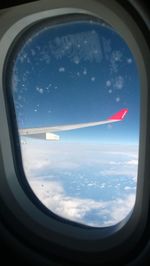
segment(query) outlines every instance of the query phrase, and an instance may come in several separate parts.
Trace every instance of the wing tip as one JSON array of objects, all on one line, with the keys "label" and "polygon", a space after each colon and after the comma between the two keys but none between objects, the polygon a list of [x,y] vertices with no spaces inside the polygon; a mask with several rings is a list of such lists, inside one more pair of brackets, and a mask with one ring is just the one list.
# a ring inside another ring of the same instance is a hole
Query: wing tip
[{"label": "wing tip", "polygon": [[109,116],[108,120],[123,120],[126,115],[128,112],[128,108],[123,108],[125,109],[121,109],[121,110],[110,117]]}]

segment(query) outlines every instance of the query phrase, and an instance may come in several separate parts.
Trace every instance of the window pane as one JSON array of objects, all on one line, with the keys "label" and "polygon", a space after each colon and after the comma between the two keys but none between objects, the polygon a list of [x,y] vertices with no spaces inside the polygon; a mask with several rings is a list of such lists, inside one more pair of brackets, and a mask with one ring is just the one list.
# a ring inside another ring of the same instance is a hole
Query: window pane
[{"label": "window pane", "polygon": [[[36,28],[25,37],[14,56],[14,62],[12,67],[11,84],[19,133],[24,171],[28,182],[33,191],[43,204],[54,213],[69,220],[94,227],[103,227],[116,224],[127,216],[133,210],[136,194],[136,190],[138,163],[140,96],[140,84],[135,59],[127,44],[112,27],[100,20],[88,19],[83,19],[76,21],[71,21],[55,25],[47,24]],[[102,125],[88,124],[96,121],[105,121]],[[123,113],[122,120],[118,117]]]}]

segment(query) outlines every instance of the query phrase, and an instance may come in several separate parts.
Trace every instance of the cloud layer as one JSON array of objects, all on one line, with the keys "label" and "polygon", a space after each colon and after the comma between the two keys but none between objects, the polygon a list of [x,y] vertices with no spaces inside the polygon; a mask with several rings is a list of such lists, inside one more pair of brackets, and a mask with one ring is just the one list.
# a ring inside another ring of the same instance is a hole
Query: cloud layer
[{"label": "cloud layer", "polygon": [[97,144],[57,143],[51,143],[39,141],[29,141],[26,145],[22,145],[22,155],[25,173],[28,181],[32,189],[36,195],[44,205],[56,214],[73,221],[92,226],[98,226],[102,227],[116,224],[127,216],[134,206],[135,199],[138,159],[137,147],[133,146],[110,146]]},{"label": "cloud layer", "polygon": [[119,222],[127,216],[134,206],[135,200],[135,194],[131,193],[123,198],[117,198],[113,200],[109,201],[97,201],[89,198],[85,199],[80,198],[76,197],[67,196],[63,188],[59,182],[51,181],[44,181],[42,178],[40,179],[30,181],[30,184],[35,194],[41,201],[46,207],[56,214],[68,219],[72,221],[75,221],[79,223],[86,224],[92,226],[97,226],[101,227],[113,225]]}]

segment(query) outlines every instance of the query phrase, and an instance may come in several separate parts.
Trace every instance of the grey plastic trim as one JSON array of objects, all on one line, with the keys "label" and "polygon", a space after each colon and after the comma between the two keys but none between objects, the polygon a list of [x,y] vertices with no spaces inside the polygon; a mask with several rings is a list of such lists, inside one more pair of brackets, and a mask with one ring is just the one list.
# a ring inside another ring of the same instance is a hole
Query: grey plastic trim
[{"label": "grey plastic trim", "polygon": [[[135,245],[143,232],[146,220],[148,209],[148,201],[149,197],[148,190],[150,185],[150,181],[148,175],[145,171],[145,164],[147,133],[148,86],[149,82],[148,69],[150,69],[150,57],[148,48],[143,36],[132,17],[114,0],[110,1],[100,0],[44,0],[28,4],[11,8],[0,17],[0,100],[0,124],[2,125],[0,133],[0,143],[2,160],[0,160],[1,169],[0,186],[0,193],[5,203],[20,223],[34,232],[38,237],[61,245],[75,250],[88,252],[102,251],[117,247],[128,241],[132,235],[132,239],[125,249],[132,248],[133,244]],[[6,107],[4,96],[3,77],[3,70],[6,56],[12,43],[17,36],[35,22],[48,18],[55,18],[67,14],[86,14],[101,18],[113,26],[120,35],[124,38],[135,57],[141,81],[141,100],[140,137],[139,160],[139,165],[137,191],[137,196],[134,209],[130,217],[113,227],[92,230],[81,228],[68,224],[64,224],[46,215],[36,207],[24,192],[19,183],[16,174],[14,166],[12,149],[10,139],[12,134],[9,130]]]}]

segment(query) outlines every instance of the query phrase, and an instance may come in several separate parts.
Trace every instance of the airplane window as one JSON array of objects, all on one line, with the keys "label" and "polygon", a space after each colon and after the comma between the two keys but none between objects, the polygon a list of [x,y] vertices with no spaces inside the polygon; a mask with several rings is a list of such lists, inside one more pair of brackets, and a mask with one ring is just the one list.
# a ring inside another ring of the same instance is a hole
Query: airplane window
[{"label": "airplane window", "polygon": [[137,181],[140,116],[140,83],[135,58],[124,39],[109,25],[102,20],[91,17],[86,18],[77,19],[69,19],[55,25],[48,21],[32,27],[22,36],[14,49],[13,60],[11,67],[11,90],[13,98],[24,170],[27,181],[33,192],[43,204],[47,208],[53,213],[61,217],[80,224],[95,227],[104,227],[114,225],[121,221],[133,210],[136,197],[136,187]]}]

